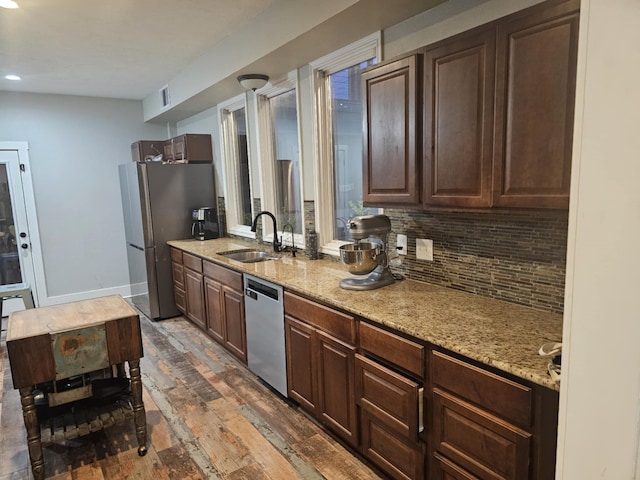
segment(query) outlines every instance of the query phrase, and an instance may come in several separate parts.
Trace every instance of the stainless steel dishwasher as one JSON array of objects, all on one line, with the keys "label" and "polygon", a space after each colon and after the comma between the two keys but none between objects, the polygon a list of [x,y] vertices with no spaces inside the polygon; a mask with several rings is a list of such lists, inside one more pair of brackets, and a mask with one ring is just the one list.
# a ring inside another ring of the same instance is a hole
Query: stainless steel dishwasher
[{"label": "stainless steel dishwasher", "polygon": [[247,347],[248,368],[282,395],[287,397],[287,382],[284,322],[283,291],[282,287],[264,280],[245,274],[244,278],[245,308]]}]

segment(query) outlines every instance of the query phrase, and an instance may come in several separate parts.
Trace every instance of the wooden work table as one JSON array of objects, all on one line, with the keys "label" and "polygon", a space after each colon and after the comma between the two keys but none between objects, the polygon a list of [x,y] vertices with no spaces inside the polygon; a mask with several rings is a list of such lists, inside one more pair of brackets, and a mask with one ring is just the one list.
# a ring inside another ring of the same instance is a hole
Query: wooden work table
[{"label": "wooden work table", "polygon": [[[92,383],[84,381],[94,371],[112,371],[115,377],[122,378],[126,376],[124,365],[128,363],[131,392],[130,406],[135,424],[140,456],[146,454],[146,419],[142,396],[142,387],[139,360],[143,355],[139,318],[138,313],[118,295],[88,300],[15,312],[9,317],[6,341],[14,388],[19,389],[20,393],[32,471],[36,479],[44,479],[44,466],[40,426],[34,396],[35,387],[45,384],[56,386],[59,382],[73,377],[82,379],[82,387],[47,394],[49,406],[76,405],[78,401],[91,402],[92,394]],[[91,428],[79,429],[86,433],[94,431],[96,422],[91,422]],[[108,426],[109,422],[98,421],[100,427]]]}]

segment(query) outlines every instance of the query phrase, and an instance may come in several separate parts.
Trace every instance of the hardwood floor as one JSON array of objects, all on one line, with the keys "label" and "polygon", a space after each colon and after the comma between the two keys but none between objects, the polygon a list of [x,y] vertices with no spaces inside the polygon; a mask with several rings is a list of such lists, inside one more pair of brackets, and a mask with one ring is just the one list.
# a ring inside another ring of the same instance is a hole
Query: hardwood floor
[{"label": "hardwood floor", "polygon": [[[147,455],[139,458],[133,422],[62,442],[46,441],[43,449],[47,479],[143,479],[172,480],[221,478],[234,480],[265,479],[372,479],[381,478],[296,408],[277,396],[225,350],[182,317],[156,322],[141,317],[144,351],[141,367],[149,438]],[[26,438],[18,392],[13,389],[5,341],[6,332],[2,332],[0,344],[0,400],[0,480],[31,479]]]}]

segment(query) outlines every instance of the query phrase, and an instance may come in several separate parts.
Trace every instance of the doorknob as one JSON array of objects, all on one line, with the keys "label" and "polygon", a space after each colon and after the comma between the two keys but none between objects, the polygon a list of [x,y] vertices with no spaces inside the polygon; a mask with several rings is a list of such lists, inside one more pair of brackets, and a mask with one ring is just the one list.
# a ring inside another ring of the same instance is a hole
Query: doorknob
[{"label": "doorknob", "polygon": [[29,247],[29,244],[25,243],[22,243],[21,246],[21,248],[26,249],[30,248]]},{"label": "doorknob", "polygon": [[22,232],[19,234],[21,238],[24,238],[28,235],[24,232]]}]

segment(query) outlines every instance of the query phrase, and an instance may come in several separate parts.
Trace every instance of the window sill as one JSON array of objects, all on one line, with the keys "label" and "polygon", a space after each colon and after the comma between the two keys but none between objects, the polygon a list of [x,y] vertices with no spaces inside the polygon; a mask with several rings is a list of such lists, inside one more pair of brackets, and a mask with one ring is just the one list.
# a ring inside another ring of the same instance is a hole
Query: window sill
[{"label": "window sill", "polygon": [[255,240],[256,236],[255,232],[252,232],[249,226],[239,225],[228,230],[228,233],[232,235],[243,237],[250,239]]},{"label": "window sill", "polygon": [[320,248],[320,252],[324,254],[334,256],[340,258],[340,246],[347,244],[353,243],[354,242],[345,241],[333,240],[325,244]]}]

